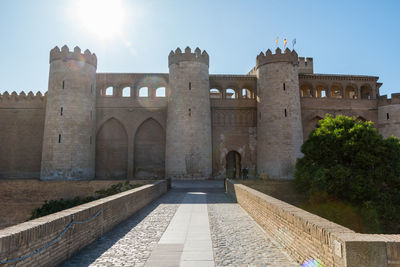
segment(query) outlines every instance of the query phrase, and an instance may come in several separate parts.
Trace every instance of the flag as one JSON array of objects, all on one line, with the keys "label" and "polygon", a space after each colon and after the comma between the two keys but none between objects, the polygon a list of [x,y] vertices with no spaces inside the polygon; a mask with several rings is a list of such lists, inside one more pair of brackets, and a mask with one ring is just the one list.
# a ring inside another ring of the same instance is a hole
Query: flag
[{"label": "flag", "polygon": [[287,39],[285,37],[284,42],[284,47],[286,47],[287,43]]},{"label": "flag", "polygon": [[278,46],[279,37],[276,37],[276,45]]},{"label": "flag", "polygon": [[293,45],[293,48],[296,43],[296,39],[295,37],[292,41],[292,47]]}]

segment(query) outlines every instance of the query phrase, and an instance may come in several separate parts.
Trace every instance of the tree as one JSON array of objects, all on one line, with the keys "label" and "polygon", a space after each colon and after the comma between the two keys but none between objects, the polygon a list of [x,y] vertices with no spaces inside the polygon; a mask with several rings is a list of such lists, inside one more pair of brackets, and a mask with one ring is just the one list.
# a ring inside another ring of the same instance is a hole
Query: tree
[{"label": "tree", "polygon": [[327,115],[325,119],[320,120],[316,128],[311,133],[302,146],[303,157],[296,162],[295,183],[297,188],[310,196],[317,192],[324,192],[338,199],[363,207],[368,206],[376,209],[382,225],[385,226],[386,232],[400,232],[399,225],[392,224],[393,220],[400,221],[400,175],[400,139],[395,137],[384,139],[374,127],[373,122],[363,122],[351,117]]}]

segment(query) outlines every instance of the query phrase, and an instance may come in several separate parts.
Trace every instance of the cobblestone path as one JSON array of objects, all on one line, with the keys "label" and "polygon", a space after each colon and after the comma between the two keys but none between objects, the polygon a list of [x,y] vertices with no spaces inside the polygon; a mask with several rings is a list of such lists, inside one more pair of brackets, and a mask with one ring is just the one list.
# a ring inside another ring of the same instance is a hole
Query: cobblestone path
[{"label": "cobblestone path", "polygon": [[[275,266],[282,267],[299,266],[283,252],[282,248],[264,232],[240,206],[234,202],[222,191],[209,190],[204,196],[180,188],[169,192],[114,229],[67,261],[62,266],[158,266],[162,267],[171,266]],[[193,191],[203,191],[198,188]]]},{"label": "cobblestone path", "polygon": [[83,266],[143,266],[160,239],[179,206],[186,193],[180,192],[170,192],[154,202],[145,207],[126,221],[116,227],[101,238],[93,243],[63,264],[62,267]]},{"label": "cobblestone path", "polygon": [[264,232],[261,228],[239,205],[235,203],[224,193],[208,193],[207,196],[209,218],[213,245],[215,266],[256,266],[281,267],[300,266],[296,262],[292,260],[274,240]]}]

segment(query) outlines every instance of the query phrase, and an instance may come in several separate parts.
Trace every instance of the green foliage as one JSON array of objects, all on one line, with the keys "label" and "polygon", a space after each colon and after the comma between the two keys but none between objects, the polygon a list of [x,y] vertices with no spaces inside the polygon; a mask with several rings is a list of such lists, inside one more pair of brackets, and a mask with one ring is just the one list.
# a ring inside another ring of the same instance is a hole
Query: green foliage
[{"label": "green foliage", "polygon": [[39,208],[34,209],[31,216],[29,220],[37,218],[51,214],[60,211],[80,205],[86,203],[102,198],[109,196],[129,190],[141,186],[138,184],[130,184],[128,180],[124,183],[119,183],[113,185],[109,188],[97,191],[95,196],[89,196],[84,198],[76,197],[72,199],[66,199],[50,200],[49,202],[45,201],[45,203]]},{"label": "green foliage", "polygon": [[397,203],[400,203],[400,139],[395,137],[384,139],[374,127],[372,122],[365,122],[357,121],[353,118],[344,116],[335,116],[327,115],[325,119],[321,120],[302,146],[303,157],[296,162],[295,183],[299,191],[306,193],[309,197],[318,192],[324,192],[336,199],[347,202],[358,207],[358,211],[367,217],[374,213],[378,214],[383,231],[387,233],[400,233],[400,207]]}]

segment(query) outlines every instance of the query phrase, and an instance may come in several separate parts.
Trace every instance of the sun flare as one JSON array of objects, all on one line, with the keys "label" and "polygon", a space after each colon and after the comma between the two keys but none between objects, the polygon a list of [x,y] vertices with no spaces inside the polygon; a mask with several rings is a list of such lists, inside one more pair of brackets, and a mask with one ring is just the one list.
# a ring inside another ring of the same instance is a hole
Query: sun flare
[{"label": "sun flare", "polygon": [[89,33],[94,35],[100,39],[109,39],[117,36],[123,33],[126,21],[126,8],[122,0],[80,0],[77,4],[76,12],[78,23],[84,27]]}]

